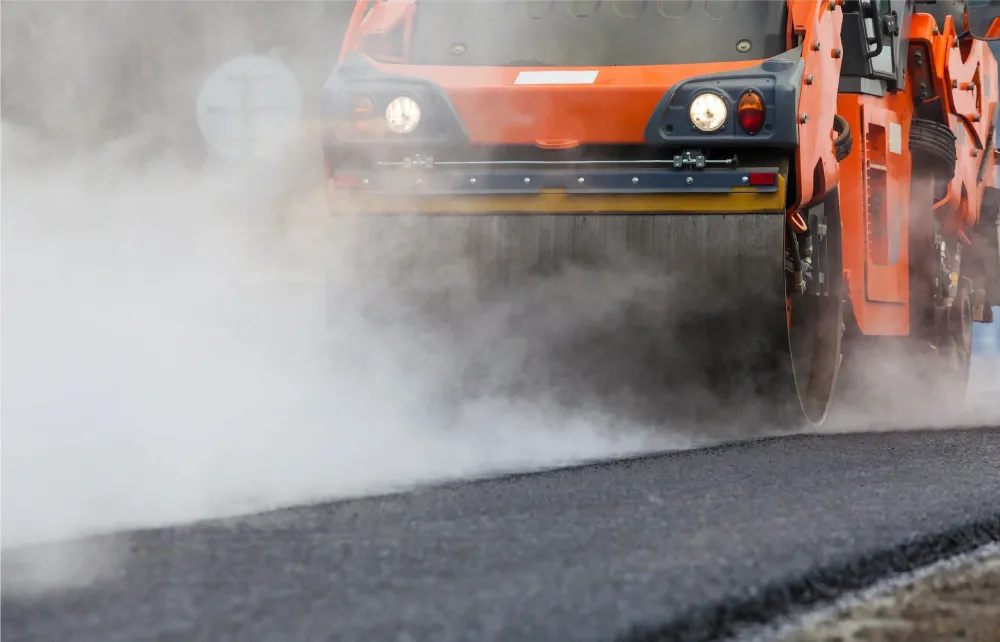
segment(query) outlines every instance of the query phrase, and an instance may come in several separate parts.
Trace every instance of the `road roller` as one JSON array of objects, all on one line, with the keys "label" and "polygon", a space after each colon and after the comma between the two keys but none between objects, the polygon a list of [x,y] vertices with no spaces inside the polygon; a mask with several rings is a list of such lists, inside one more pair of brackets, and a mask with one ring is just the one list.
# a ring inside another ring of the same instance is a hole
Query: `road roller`
[{"label": "road roller", "polygon": [[[922,2],[911,0],[456,0],[357,0],[337,63],[320,92],[326,200],[333,219],[353,222],[369,270],[439,290],[427,306],[440,316],[516,295],[523,298],[505,320],[512,334],[524,333],[524,363],[546,361],[544,374],[526,367],[509,377],[519,395],[541,387],[565,392],[568,405],[603,396],[651,420],[752,421],[771,427],[799,429],[823,424],[839,405],[891,394],[958,407],[968,381],[973,322],[992,323],[991,305],[1000,303],[999,195],[995,179],[998,66],[987,42],[1000,34],[1000,6],[989,0]],[[456,278],[476,288],[473,296],[449,296]],[[554,323],[553,307],[581,323]],[[467,380],[489,379],[490,361]],[[873,376],[877,366],[892,363],[892,371]],[[888,390],[906,377],[905,389]]]}]

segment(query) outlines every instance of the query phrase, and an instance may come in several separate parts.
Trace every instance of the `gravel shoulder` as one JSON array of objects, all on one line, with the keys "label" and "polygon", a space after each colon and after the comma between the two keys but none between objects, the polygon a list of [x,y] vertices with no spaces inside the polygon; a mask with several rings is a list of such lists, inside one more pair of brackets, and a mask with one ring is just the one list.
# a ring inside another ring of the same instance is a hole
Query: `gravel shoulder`
[{"label": "gravel shoulder", "polygon": [[973,555],[937,565],[921,573],[877,587],[865,594],[843,602],[838,606],[807,617],[795,628],[790,627],[773,639],[783,642],[942,642],[950,641],[993,642],[1000,640],[1000,546],[993,545]]}]

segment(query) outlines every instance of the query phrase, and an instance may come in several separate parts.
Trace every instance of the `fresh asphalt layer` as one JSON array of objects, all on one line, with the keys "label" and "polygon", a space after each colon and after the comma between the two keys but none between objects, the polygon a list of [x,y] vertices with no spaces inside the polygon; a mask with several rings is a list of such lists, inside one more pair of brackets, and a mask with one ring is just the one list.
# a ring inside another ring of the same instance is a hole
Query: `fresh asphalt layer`
[{"label": "fresh asphalt layer", "polygon": [[773,439],[425,489],[416,492],[295,508],[252,517],[110,536],[104,543],[126,556],[116,571],[90,585],[39,593],[17,591],[29,559],[45,558],[39,550],[5,550],[2,560],[2,639],[61,642],[179,641],[322,642],[542,640],[711,639],[738,627],[985,543],[1000,536],[1000,429],[805,436]]}]

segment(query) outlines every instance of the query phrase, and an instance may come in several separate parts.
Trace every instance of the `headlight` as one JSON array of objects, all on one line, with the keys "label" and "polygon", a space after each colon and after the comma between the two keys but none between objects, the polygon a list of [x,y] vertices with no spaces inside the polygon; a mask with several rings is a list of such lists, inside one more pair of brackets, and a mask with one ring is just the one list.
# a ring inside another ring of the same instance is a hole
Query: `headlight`
[{"label": "headlight", "polygon": [[388,127],[394,132],[398,134],[407,134],[411,132],[416,128],[420,121],[421,115],[421,111],[417,102],[411,98],[403,96],[396,98],[390,102],[386,109],[385,116]]},{"label": "headlight", "polygon": [[710,93],[702,93],[693,100],[689,112],[690,120],[695,127],[704,132],[713,132],[719,129],[725,124],[727,117],[727,108],[725,102],[717,95]]}]

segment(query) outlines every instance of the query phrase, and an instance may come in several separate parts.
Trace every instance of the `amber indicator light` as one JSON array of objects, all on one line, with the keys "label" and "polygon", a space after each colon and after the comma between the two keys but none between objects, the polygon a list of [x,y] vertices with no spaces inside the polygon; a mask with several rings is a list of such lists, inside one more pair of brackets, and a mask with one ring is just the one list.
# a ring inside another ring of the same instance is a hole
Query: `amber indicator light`
[{"label": "amber indicator light", "polygon": [[357,132],[365,134],[374,134],[378,133],[380,123],[375,118],[374,104],[371,98],[367,96],[359,96],[356,100],[352,115],[353,127]]},{"label": "amber indicator light", "polygon": [[744,131],[751,135],[759,133],[764,125],[765,117],[765,109],[763,101],[759,94],[752,90],[747,90],[740,98],[737,105],[737,119]]}]

